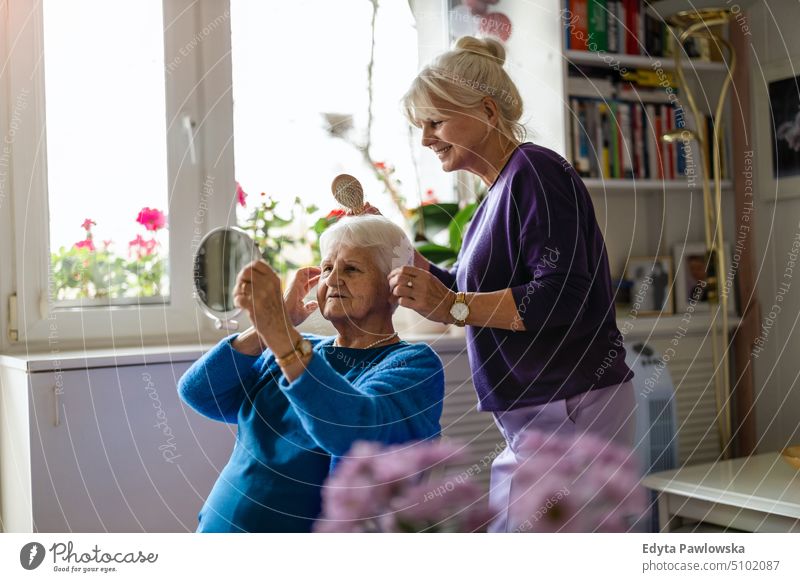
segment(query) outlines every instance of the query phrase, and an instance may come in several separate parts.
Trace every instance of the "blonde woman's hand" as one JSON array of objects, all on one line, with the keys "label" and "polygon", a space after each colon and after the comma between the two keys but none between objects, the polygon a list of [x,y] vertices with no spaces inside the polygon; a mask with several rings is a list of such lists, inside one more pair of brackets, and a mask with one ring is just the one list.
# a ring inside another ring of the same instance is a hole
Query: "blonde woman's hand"
[{"label": "blonde woman's hand", "polygon": [[[382,215],[378,209],[367,202],[364,206],[364,208],[361,214]],[[348,209],[346,213],[347,216],[353,216],[353,211]]]},{"label": "blonde woman's hand", "polygon": [[318,283],[321,272],[321,268],[314,266],[310,266],[299,269],[291,283],[289,285],[284,295],[284,302],[289,319],[293,326],[297,326],[306,320],[312,313],[318,309],[318,301],[310,301],[304,304],[304,299],[313,287]]},{"label": "blonde woman's hand", "polygon": [[450,309],[455,299],[455,293],[448,288],[437,278],[428,271],[417,267],[409,266],[402,266],[391,271],[388,277],[391,293],[396,298],[398,305],[412,309],[424,317],[432,321],[444,323],[452,323],[453,319],[450,313]]}]

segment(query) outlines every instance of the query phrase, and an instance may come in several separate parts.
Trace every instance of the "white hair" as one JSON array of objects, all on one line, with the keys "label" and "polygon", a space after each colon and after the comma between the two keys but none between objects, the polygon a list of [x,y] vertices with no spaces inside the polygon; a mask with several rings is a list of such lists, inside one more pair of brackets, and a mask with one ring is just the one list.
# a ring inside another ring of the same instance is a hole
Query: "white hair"
[{"label": "white hair", "polygon": [[378,215],[345,216],[323,232],[319,240],[321,254],[323,258],[327,256],[329,250],[341,246],[346,246],[372,249],[375,257],[375,262],[385,275],[394,269],[401,266],[413,264],[414,254],[413,246],[403,229],[385,217]]}]

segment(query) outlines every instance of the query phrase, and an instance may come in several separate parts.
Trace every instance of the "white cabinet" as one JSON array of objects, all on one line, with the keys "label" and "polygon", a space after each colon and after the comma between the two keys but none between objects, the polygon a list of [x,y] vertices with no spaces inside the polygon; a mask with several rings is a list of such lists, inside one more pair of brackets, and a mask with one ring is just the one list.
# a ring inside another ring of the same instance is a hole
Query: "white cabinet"
[{"label": "white cabinet", "polygon": [[31,366],[25,370],[4,368],[2,374],[0,465],[2,469],[2,522],[4,531],[23,532],[170,532],[195,531],[199,509],[228,459],[234,442],[236,427],[205,419],[180,402],[176,389],[177,381],[199,353],[188,360],[148,364],[111,366],[88,358],[84,368],[39,370],[44,362],[22,362]]}]

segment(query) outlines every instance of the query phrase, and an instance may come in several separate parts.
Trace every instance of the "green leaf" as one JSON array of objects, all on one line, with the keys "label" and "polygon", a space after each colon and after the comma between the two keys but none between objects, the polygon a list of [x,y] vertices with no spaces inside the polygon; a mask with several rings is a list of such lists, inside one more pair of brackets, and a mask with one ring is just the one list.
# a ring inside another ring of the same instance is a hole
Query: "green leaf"
[{"label": "green leaf", "polygon": [[416,229],[420,214],[421,213],[424,223],[425,234],[429,239],[434,237],[440,231],[448,227],[450,223],[459,211],[457,203],[443,203],[439,204],[428,204],[414,209],[414,214],[412,218],[412,226]]},{"label": "green leaf", "polygon": [[452,221],[449,226],[449,236],[450,246],[457,254],[462,246],[463,235],[477,208],[477,203],[470,203],[458,212]]},{"label": "green leaf", "polygon": [[415,244],[416,249],[427,259],[432,262],[438,264],[450,260],[455,260],[458,254],[451,249],[451,248],[425,241]]}]

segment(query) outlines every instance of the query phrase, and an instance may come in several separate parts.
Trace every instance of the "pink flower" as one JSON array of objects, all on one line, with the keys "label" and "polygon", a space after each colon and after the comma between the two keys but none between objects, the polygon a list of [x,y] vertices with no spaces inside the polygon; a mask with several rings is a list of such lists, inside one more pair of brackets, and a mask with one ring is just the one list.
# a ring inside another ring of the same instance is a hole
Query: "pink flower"
[{"label": "pink flower", "polygon": [[144,239],[140,234],[135,239],[129,242],[129,255],[134,256],[139,259],[153,254],[154,250],[158,243],[153,239]]},{"label": "pink flower", "polygon": [[97,224],[96,223],[96,222],[88,218],[83,221],[82,226],[87,232],[90,231],[92,226]]},{"label": "pink flower", "polygon": [[238,181],[236,183],[236,195],[237,201],[242,207],[246,207],[246,200],[247,194],[242,188]]},{"label": "pink flower", "polygon": [[88,249],[90,251],[95,251],[95,247],[91,239],[87,238],[74,244],[73,248],[79,249],[84,248]]},{"label": "pink flower", "polygon": [[412,531],[471,531],[484,528],[489,519],[485,496],[479,488],[466,480],[465,475],[442,476],[431,482],[427,477],[430,472],[447,464],[463,459],[465,446],[452,442],[438,441],[425,441],[389,446],[362,441],[355,444],[326,482],[323,492],[323,514],[315,526],[316,531],[332,532],[359,531],[405,532]]},{"label": "pink flower", "polygon": [[166,225],[166,215],[159,210],[145,207],[138,214],[136,221],[144,226],[147,230],[156,231],[162,228]]},{"label": "pink flower", "polygon": [[646,505],[646,496],[639,482],[639,471],[635,458],[630,450],[588,434],[566,439],[542,432],[530,431],[521,436],[514,444],[519,464],[515,470],[509,504],[509,524],[512,530],[520,532],[624,532],[641,517]]}]

